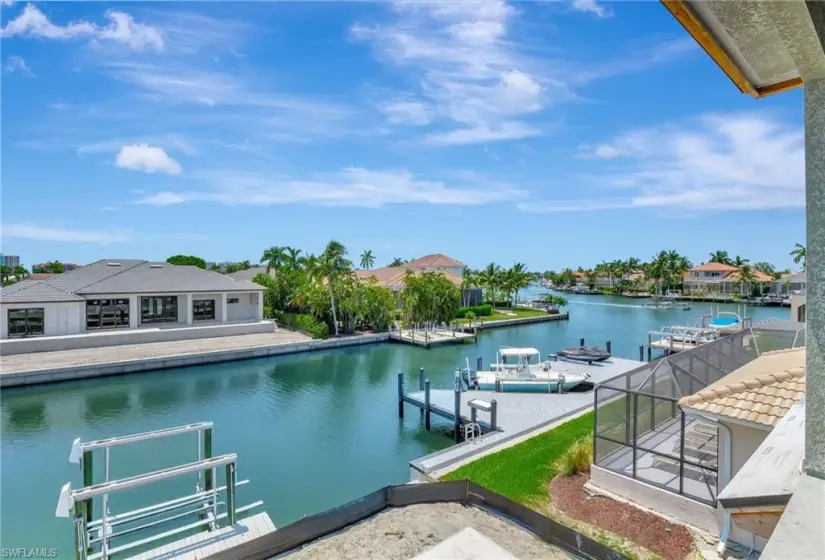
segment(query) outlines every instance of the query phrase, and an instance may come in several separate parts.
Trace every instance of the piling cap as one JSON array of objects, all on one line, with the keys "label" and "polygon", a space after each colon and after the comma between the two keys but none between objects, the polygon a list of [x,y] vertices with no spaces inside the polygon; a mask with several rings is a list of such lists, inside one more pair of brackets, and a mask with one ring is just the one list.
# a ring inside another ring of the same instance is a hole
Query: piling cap
[{"label": "piling cap", "polygon": [[64,485],[61,489],[55,513],[56,517],[63,517],[68,518],[73,507],[74,501],[71,495],[72,491],[70,482]]},{"label": "piling cap", "polygon": [[81,443],[81,438],[76,438],[73,442],[69,458],[69,462],[75,464],[79,464],[82,456]]}]

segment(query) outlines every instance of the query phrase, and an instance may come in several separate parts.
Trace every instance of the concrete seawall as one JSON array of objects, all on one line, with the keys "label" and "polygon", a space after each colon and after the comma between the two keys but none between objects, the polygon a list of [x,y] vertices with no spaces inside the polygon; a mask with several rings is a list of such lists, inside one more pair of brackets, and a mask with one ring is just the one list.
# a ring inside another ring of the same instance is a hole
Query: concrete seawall
[{"label": "concrete seawall", "polygon": [[480,323],[475,323],[472,325],[463,325],[464,331],[471,330],[475,327],[482,330],[529,324],[554,321],[565,320],[569,320],[569,312],[564,313],[550,314],[532,317],[518,317],[510,319],[499,320]]},{"label": "concrete seawall", "polygon": [[56,382],[151,371],[155,370],[217,363],[322,350],[365,345],[389,341],[389,333],[380,333],[325,340],[313,340],[233,349],[126,360],[24,371],[13,371],[0,373],[0,388],[8,388]]}]

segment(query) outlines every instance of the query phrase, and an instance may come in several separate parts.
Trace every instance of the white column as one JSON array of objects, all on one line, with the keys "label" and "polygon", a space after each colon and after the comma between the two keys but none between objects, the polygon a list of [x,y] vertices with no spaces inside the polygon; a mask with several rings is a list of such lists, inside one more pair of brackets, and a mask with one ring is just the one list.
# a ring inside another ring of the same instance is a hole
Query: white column
[{"label": "white column", "polygon": [[227,293],[226,292],[220,294],[221,321],[223,323],[227,322]]},{"label": "white column", "polygon": [[254,295],[257,297],[257,320],[259,321],[263,320],[264,308],[264,292],[259,292]]},{"label": "white column", "polygon": [[[140,317],[141,307],[140,303],[141,299],[139,295],[133,294],[129,296],[129,316],[130,328],[137,328],[140,324]],[[83,319],[81,316],[81,320]]]},{"label": "white column", "polygon": [[807,275],[806,316],[807,322],[806,345],[806,434],[805,467],[808,472],[820,476],[825,476],[825,389],[825,78],[806,82],[804,87],[805,109],[806,195],[806,232],[807,252],[806,265]]},{"label": "white column", "polygon": [[190,326],[193,322],[193,295],[189,292],[186,296],[186,324]]}]

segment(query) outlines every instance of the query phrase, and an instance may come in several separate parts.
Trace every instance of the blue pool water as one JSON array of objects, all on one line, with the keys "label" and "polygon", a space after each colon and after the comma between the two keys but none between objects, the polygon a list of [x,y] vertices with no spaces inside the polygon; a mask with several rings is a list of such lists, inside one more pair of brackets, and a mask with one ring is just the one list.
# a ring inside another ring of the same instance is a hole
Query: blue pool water
[{"label": "blue pool water", "polygon": [[711,321],[710,325],[714,327],[720,327],[729,326],[737,323],[740,321],[734,317],[716,317]]}]

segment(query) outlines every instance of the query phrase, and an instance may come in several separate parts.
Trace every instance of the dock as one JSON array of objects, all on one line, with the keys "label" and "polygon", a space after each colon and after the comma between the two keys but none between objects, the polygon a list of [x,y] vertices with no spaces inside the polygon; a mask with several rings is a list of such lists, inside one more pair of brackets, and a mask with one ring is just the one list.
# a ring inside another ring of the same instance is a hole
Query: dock
[{"label": "dock", "polygon": [[572,373],[590,373],[590,379],[572,391],[564,393],[526,393],[467,390],[452,388],[431,389],[429,380],[420,371],[417,390],[406,392],[403,374],[399,374],[398,391],[399,415],[403,417],[405,407],[411,406],[421,412],[425,428],[430,428],[431,416],[440,417],[453,424],[457,440],[464,441],[444,450],[415,460],[410,463],[411,480],[426,480],[434,473],[451,465],[482,454],[506,442],[551,425],[592,408],[593,404],[593,385],[640,366],[643,362],[613,357],[606,361],[591,364],[561,360],[553,363],[553,368]]},{"label": "dock", "polygon": [[192,560],[198,560],[266,535],[276,530],[274,524],[266,513],[259,513],[237,522],[232,526],[211,532],[201,532],[177,541],[172,542],[160,547],[131,556],[129,560]]},{"label": "dock", "polygon": [[463,330],[453,329],[430,329],[426,330],[408,329],[400,329],[391,331],[390,336],[390,340],[410,344],[427,348],[447,344],[462,343],[466,341],[471,341],[475,342],[477,339],[477,330],[467,333]]},{"label": "dock", "polygon": [[549,314],[530,317],[515,317],[508,319],[504,319],[489,321],[484,320],[483,316],[470,323],[461,323],[456,326],[466,332],[522,325],[563,320],[569,320],[569,312],[563,313]]}]

